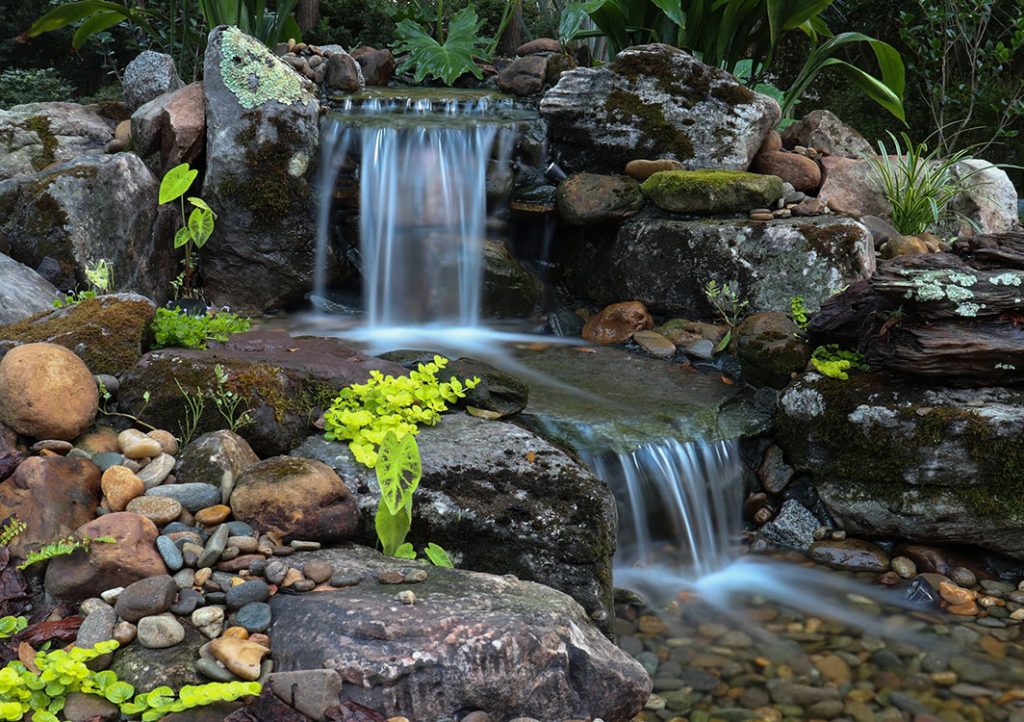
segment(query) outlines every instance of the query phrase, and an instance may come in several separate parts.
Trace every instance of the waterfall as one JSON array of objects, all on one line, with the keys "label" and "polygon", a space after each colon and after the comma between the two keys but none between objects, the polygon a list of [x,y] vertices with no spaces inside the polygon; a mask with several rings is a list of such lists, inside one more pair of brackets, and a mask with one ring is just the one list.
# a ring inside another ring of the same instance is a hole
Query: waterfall
[{"label": "waterfall", "polygon": [[360,198],[359,223],[365,321],[368,332],[405,327],[477,328],[481,322],[482,264],[487,212],[486,176],[492,159],[501,169],[508,166],[516,128],[498,113],[509,104],[480,97],[468,100],[417,98],[349,102],[323,122],[315,298],[324,298],[327,282],[330,206],[337,179],[351,156],[357,157]]}]

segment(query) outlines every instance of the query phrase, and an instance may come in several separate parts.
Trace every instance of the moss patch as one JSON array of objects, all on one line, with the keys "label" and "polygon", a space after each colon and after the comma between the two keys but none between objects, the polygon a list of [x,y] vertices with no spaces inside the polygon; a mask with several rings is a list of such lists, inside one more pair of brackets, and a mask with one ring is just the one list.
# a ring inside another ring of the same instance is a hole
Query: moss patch
[{"label": "moss patch", "polygon": [[604,107],[609,123],[625,123],[636,122],[641,132],[650,144],[650,152],[657,154],[671,154],[678,159],[683,160],[694,157],[695,153],[692,142],[687,134],[667,120],[660,105],[642,101],[638,95],[617,88],[610,93]]},{"label": "moss patch", "polygon": [[691,213],[711,213],[744,212],[756,207],[769,206],[783,196],[783,184],[780,178],[737,171],[715,170],[677,170],[656,172],[640,186],[644,195],[661,208],[672,212]]},{"label": "moss patch", "polygon": [[55,153],[58,143],[50,127],[49,120],[44,116],[36,116],[26,120],[21,126],[36,133],[42,145],[42,153],[32,159],[33,167],[37,170],[41,170],[56,161]]}]

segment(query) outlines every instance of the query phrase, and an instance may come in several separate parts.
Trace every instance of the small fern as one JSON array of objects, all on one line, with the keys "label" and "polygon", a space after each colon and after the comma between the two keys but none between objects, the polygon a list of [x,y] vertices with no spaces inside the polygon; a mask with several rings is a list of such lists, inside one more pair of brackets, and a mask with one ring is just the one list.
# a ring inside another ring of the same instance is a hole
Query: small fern
[{"label": "small fern", "polygon": [[38,550],[29,552],[26,556],[26,560],[17,567],[22,570],[36,563],[71,554],[78,549],[84,549],[87,553],[93,543],[116,543],[116,538],[109,536],[91,538],[87,537],[79,538],[72,535],[45,545]]},{"label": "small fern", "polygon": [[0,529],[0,547],[5,547],[9,545],[11,541],[26,530],[27,525],[15,516],[12,516]]}]

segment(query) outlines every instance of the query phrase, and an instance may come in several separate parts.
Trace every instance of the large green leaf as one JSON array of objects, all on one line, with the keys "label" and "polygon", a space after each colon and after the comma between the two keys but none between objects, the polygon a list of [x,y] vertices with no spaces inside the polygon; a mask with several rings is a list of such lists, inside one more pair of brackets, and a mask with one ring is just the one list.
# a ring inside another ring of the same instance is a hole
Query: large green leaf
[{"label": "large green leaf", "polygon": [[417,443],[413,434],[405,434],[400,438],[393,432],[389,431],[385,436],[378,451],[375,473],[381,492],[381,497],[392,514],[397,514],[401,508],[411,506],[412,495],[419,483],[422,472],[422,465]]},{"label": "large green leaf", "polygon": [[406,52],[410,55],[400,68],[403,72],[411,67],[415,68],[414,78],[419,82],[429,76],[439,79],[450,86],[463,74],[470,73],[482,79],[482,71],[476,60],[485,60],[484,47],[486,42],[477,35],[482,24],[472,7],[465,7],[452,17],[444,43],[440,43],[411,19],[402,20],[397,26],[398,41],[395,47],[398,52]]},{"label": "large green leaf", "polygon": [[93,35],[108,29],[126,20],[126,14],[123,10],[119,11],[110,10],[97,12],[83,21],[77,29],[72,38],[72,47],[78,49]]},{"label": "large green leaf", "polygon": [[195,208],[190,215],[188,219],[188,229],[192,240],[195,244],[197,248],[202,248],[213,233],[214,227],[214,220],[212,211],[205,210],[200,208]]},{"label": "large green leaf", "polygon": [[40,17],[30,26],[24,35],[32,37],[60,28],[88,17],[98,12],[117,12],[126,17],[127,13],[125,8],[115,3],[102,0],[79,0],[79,1],[61,5]]},{"label": "large green leaf", "polygon": [[182,247],[192,240],[190,229],[189,229],[187,225],[178,229],[174,236],[173,247],[177,249]]},{"label": "large green leaf", "polygon": [[586,7],[586,3],[576,2],[566,6],[561,15],[559,25],[559,40],[564,44],[572,41],[579,37],[586,20],[589,16]]},{"label": "large green leaf", "polygon": [[175,200],[185,194],[198,175],[198,171],[191,168],[188,163],[183,163],[169,170],[164,176],[161,182],[159,192],[159,203],[163,204]]}]

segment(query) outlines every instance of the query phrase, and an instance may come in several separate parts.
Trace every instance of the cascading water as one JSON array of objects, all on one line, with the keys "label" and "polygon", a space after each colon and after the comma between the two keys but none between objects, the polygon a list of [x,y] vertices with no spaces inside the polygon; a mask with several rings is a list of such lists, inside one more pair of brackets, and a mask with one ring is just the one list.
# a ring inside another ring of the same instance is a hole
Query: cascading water
[{"label": "cascading water", "polygon": [[317,255],[316,298],[325,298],[331,198],[339,175],[352,156],[357,156],[360,197],[360,255],[362,267],[365,331],[378,337],[392,329],[438,327],[450,334],[459,329],[472,330],[481,326],[482,261],[487,215],[486,181],[489,165],[508,166],[516,129],[506,116],[511,104],[484,96],[472,99],[371,99],[347,105],[325,120],[323,129]]}]

